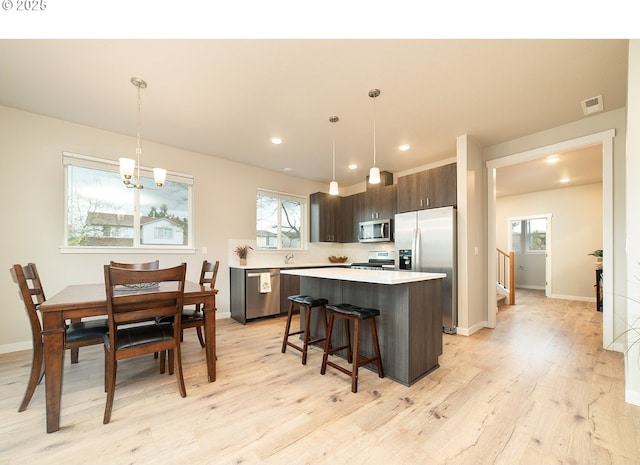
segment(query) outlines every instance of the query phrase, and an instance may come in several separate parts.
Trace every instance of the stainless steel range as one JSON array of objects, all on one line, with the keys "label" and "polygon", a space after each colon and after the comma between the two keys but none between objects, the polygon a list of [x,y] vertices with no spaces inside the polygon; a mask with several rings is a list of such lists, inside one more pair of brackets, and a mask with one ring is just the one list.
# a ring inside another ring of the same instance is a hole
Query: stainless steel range
[{"label": "stainless steel range", "polygon": [[352,263],[351,268],[359,269],[378,270],[395,270],[395,251],[370,251],[368,254],[368,261],[360,263]]}]

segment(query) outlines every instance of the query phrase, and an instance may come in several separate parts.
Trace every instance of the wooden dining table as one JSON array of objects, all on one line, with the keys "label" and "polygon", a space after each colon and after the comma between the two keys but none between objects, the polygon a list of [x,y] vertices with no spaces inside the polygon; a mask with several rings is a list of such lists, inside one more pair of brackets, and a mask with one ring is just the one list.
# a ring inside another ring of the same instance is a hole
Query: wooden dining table
[{"label": "wooden dining table", "polygon": [[[46,412],[47,433],[58,431],[60,427],[61,402],[63,378],[65,327],[66,320],[106,315],[107,311],[106,292],[104,283],[99,284],[90,284],[70,285],[39,306],[42,318],[45,370]],[[217,289],[212,289],[207,285],[185,281],[183,305],[204,304],[204,331],[208,382],[216,381],[216,349],[215,318]]]}]

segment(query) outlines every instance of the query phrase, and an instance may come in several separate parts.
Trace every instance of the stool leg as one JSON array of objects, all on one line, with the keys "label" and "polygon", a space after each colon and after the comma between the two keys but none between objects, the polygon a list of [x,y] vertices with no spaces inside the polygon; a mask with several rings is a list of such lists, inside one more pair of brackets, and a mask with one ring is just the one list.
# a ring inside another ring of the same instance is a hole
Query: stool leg
[{"label": "stool leg", "polygon": [[383,369],[379,345],[377,333],[377,329],[376,325],[375,318],[371,318],[371,331],[376,359],[376,363],[378,371],[379,378],[384,378],[384,374]]},{"label": "stool leg", "polygon": [[326,337],[322,363],[321,368],[321,372],[320,370],[321,375],[324,375],[326,371],[327,362],[330,349],[330,345],[331,338],[334,322],[334,314],[330,313],[328,324],[327,337]]},{"label": "stool leg", "polygon": [[290,302],[288,312],[286,325],[283,339],[282,350],[281,348],[282,354],[286,352],[287,343],[292,319],[292,315],[294,306],[294,302]]},{"label": "stool leg", "polygon": [[345,318],[343,318],[344,324],[344,328],[347,344],[347,361],[348,363],[352,363],[353,359],[353,354],[351,341],[350,328],[349,319]]},{"label": "stool leg", "polygon": [[303,343],[302,358],[302,364],[306,366],[307,358],[308,346],[310,338],[310,327],[311,311],[311,307],[304,305],[306,306],[301,306],[301,311],[303,307],[305,311],[305,322]]},{"label": "stool leg", "polygon": [[352,392],[357,393],[358,372],[359,364],[359,349],[360,327],[360,320],[356,319],[354,322],[354,346],[352,358],[353,358],[352,369],[351,378],[352,376]]}]

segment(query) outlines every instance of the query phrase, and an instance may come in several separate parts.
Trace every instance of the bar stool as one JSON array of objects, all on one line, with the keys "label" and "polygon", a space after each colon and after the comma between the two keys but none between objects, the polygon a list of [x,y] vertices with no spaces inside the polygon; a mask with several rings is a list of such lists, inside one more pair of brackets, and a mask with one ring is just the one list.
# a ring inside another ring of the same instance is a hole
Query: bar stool
[{"label": "bar stool", "polygon": [[[306,366],[307,358],[308,346],[315,343],[325,341],[328,333],[328,328],[326,312],[327,299],[314,297],[307,295],[294,295],[287,298],[290,302],[288,312],[286,326],[282,346],[282,353],[286,353],[287,345],[301,352],[302,352],[302,364]],[[321,318],[324,328],[324,337],[318,337],[312,338],[310,329],[311,323],[311,310],[314,308],[319,308],[321,313]],[[293,312],[296,305],[305,309],[305,320],[303,329],[291,332],[291,324]],[[288,337],[303,334],[303,346],[301,347],[290,341]]]},{"label": "bar stool", "polygon": [[[358,369],[370,363],[375,363],[379,377],[384,379],[384,374],[382,364],[375,320],[375,317],[380,315],[379,310],[371,308],[365,308],[345,303],[335,305],[329,305],[325,308],[329,313],[328,331],[326,340],[321,369],[321,375],[325,374],[327,365],[332,367],[352,377],[352,392],[357,393]],[[364,320],[370,320],[370,325],[373,345],[375,356],[371,357],[362,356],[359,352],[360,324]],[[334,321],[336,317],[343,319],[345,327],[346,343],[342,346],[331,348],[330,343],[334,325]],[[347,361],[352,364],[352,370],[349,370],[335,363],[328,360],[328,356],[345,349],[347,352]],[[354,341],[352,350],[349,326],[351,320],[354,324]]]}]

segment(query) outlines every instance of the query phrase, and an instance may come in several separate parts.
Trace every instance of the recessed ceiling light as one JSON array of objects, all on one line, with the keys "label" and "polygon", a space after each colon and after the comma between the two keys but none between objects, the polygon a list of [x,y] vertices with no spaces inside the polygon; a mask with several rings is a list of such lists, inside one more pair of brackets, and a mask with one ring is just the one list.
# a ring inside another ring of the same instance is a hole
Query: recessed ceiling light
[{"label": "recessed ceiling light", "polygon": [[570,178],[566,177],[562,178],[561,178],[559,182],[562,183],[568,183],[570,182]]},{"label": "recessed ceiling light", "polygon": [[272,143],[277,145],[282,143],[283,142],[281,138],[277,137],[274,137],[270,139]]},{"label": "recessed ceiling light", "polygon": [[355,164],[352,164],[348,165],[348,168],[351,170],[353,170],[357,169],[358,166]]},{"label": "recessed ceiling light", "polygon": [[400,145],[399,148],[400,151],[405,151],[409,150],[410,146],[407,144],[402,144],[404,145]]},{"label": "recessed ceiling light", "polygon": [[553,164],[558,162],[560,158],[558,155],[552,155],[546,158],[547,163]]},{"label": "recessed ceiling light", "polygon": [[286,167],[282,169],[284,170],[282,171],[289,172],[293,171],[293,169],[289,167]]}]

